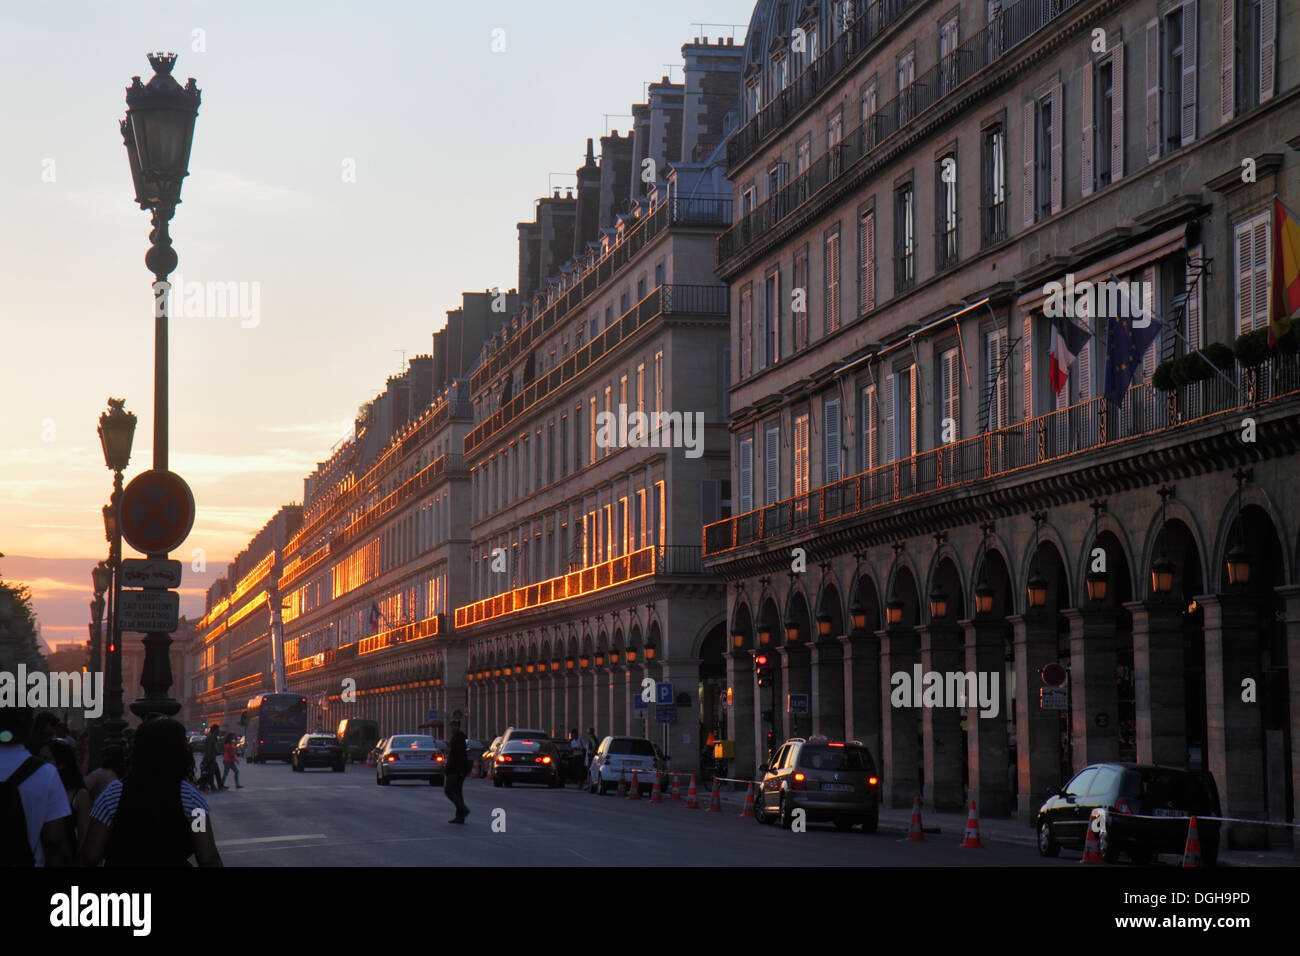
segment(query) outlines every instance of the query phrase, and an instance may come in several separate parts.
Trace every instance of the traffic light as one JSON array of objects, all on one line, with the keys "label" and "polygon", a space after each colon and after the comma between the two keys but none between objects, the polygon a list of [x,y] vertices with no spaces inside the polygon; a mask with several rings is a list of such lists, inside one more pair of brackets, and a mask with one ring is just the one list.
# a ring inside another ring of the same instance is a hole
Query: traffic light
[{"label": "traffic light", "polygon": [[754,671],[758,687],[764,687],[769,685],[772,677],[770,659],[766,654],[753,652]]}]

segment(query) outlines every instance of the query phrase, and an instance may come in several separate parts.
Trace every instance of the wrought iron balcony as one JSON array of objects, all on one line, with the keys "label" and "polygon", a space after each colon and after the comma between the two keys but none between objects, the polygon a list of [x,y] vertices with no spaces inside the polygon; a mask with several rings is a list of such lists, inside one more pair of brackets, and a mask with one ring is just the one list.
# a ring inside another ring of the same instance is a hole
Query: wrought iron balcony
[{"label": "wrought iron balcony", "polygon": [[850,515],[868,521],[870,512],[937,491],[977,482],[1066,458],[1133,437],[1157,434],[1202,418],[1300,392],[1300,353],[1277,354],[1257,369],[1237,368],[1235,385],[1216,378],[1182,386],[1166,394],[1146,385],[1132,387],[1118,408],[1104,398],[1095,398],[1007,427],[886,464],[811,491],[704,527],[703,539],[706,560],[739,548],[800,533]]}]

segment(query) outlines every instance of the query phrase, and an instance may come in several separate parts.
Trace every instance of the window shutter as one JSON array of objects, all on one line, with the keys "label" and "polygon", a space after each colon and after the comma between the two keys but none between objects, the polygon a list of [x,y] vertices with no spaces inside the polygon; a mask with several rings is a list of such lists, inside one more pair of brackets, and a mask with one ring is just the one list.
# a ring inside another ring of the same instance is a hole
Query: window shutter
[{"label": "window shutter", "polygon": [[[1149,317],[1154,317],[1157,298],[1155,285],[1157,274],[1155,266],[1151,264],[1143,270],[1141,276],[1143,284],[1143,302],[1144,314]],[[1152,377],[1160,350],[1160,339],[1163,335],[1163,328],[1160,335],[1147,349],[1142,358],[1143,381],[1149,383]]]},{"label": "window shutter", "polygon": [[825,331],[829,333],[838,330],[840,323],[840,261],[839,234],[837,230],[826,238],[824,262],[825,274]]},{"label": "window shutter", "polygon": [[897,388],[896,375],[890,372],[885,375],[885,441],[884,458],[885,462],[893,462],[897,456],[896,452],[897,446],[896,436],[897,414]]},{"label": "window shutter", "polygon": [[908,367],[909,409],[909,439],[908,452],[909,456],[916,456],[918,448],[918,430],[917,426],[918,416],[917,385],[918,387],[917,366],[914,364]]},{"label": "window shutter", "polygon": [[1026,422],[1033,417],[1033,315],[1030,313],[1025,316],[1023,324],[1022,347],[1023,418]]},{"label": "window shutter", "polygon": [[1197,71],[1197,0],[1189,0],[1182,6],[1183,20],[1183,58],[1181,102],[1182,113],[1181,120],[1181,145],[1186,145],[1194,140],[1196,135],[1197,87],[1196,79]]},{"label": "window shutter", "polygon": [[1251,229],[1253,301],[1252,306],[1253,321],[1251,329],[1265,328],[1269,323],[1268,313],[1269,297],[1269,254],[1271,243],[1270,227],[1271,213],[1264,213],[1253,220]]},{"label": "window shutter", "polygon": [[1053,214],[1059,213],[1063,205],[1063,156],[1064,108],[1061,85],[1059,81],[1052,85],[1050,94],[1053,114],[1052,134],[1050,148],[1050,166],[1051,208]]},{"label": "window shutter", "polygon": [[878,451],[878,435],[876,389],[875,385],[871,385],[863,392],[863,431],[864,437],[862,469],[865,471],[875,467],[879,460]]},{"label": "window shutter", "polygon": [[862,214],[859,227],[860,275],[859,279],[860,295],[860,313],[866,313],[875,308],[875,245],[874,210]]},{"label": "window shutter", "polygon": [[1093,65],[1090,60],[1083,65],[1082,95],[1082,111],[1083,115],[1081,157],[1081,195],[1088,196],[1093,192],[1093,184],[1094,172],[1093,157],[1095,137],[1094,109],[1093,102],[1094,95],[1093,82],[1094,72]]},{"label": "window shutter", "polygon": [[823,402],[824,420],[823,434],[824,440],[823,458],[824,464],[825,483],[829,484],[840,481],[841,474],[840,403],[836,400]]},{"label": "window shutter", "polygon": [[739,376],[742,380],[748,377],[752,372],[752,289],[747,288],[741,292],[740,305],[740,369]]},{"label": "window shutter", "polygon": [[1034,223],[1035,181],[1034,145],[1035,141],[1035,102],[1029,101],[1024,104],[1022,132],[1023,140],[1023,205],[1023,224],[1027,228]]},{"label": "window shutter", "polygon": [[[1092,375],[1092,356],[1094,337],[1090,336],[1083,345],[1077,358],[1078,366],[1078,399],[1081,403],[1091,399]],[[1089,319],[1089,329],[1096,329],[1096,323]]]},{"label": "window shutter", "polygon": [[1250,331],[1253,327],[1253,288],[1252,277],[1253,257],[1251,252],[1252,246],[1252,232],[1250,222],[1237,227],[1234,237],[1238,287],[1236,295],[1237,335]]},{"label": "window shutter", "polygon": [[[1199,349],[1203,343],[1202,315],[1201,302],[1204,280],[1203,276],[1187,299],[1186,304],[1186,319],[1184,325],[1184,334],[1190,349]],[[1194,279],[1195,270],[1194,265],[1203,257],[1203,246],[1197,245],[1188,251],[1186,283],[1189,287]]]},{"label": "window shutter", "polygon": [[1121,40],[1112,50],[1112,103],[1111,118],[1111,183],[1119,180],[1123,175],[1124,140],[1124,46]]},{"label": "window shutter", "polygon": [[1275,76],[1277,18],[1277,0],[1260,0],[1260,26],[1259,101],[1262,103],[1272,98],[1274,93]]},{"label": "window shutter", "polygon": [[739,442],[739,470],[740,500],[739,507],[742,514],[753,510],[753,442],[749,438]]},{"label": "window shutter", "polygon": [[1220,107],[1219,120],[1221,125],[1231,121],[1235,111],[1235,35],[1234,19],[1236,0],[1220,0],[1221,19],[1220,24]]},{"label": "window shutter", "polygon": [[954,433],[960,435],[960,383],[959,350],[951,349],[943,353],[943,403],[939,439],[936,444],[943,444],[943,419],[951,418],[954,423]]},{"label": "window shutter", "polygon": [[775,504],[779,499],[779,428],[767,428],[765,435],[765,505]]},{"label": "window shutter", "polygon": [[1160,103],[1159,74],[1159,26],[1157,21],[1153,20],[1146,25],[1146,146],[1148,161],[1158,160],[1160,153],[1159,135],[1160,131],[1159,114]]}]

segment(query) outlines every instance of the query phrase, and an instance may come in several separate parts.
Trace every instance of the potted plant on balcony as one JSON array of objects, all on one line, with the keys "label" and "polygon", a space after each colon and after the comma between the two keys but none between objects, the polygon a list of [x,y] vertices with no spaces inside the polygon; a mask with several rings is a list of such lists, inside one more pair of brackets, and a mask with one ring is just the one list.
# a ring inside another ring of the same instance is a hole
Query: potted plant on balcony
[{"label": "potted plant on balcony", "polygon": [[1233,350],[1238,361],[1245,367],[1254,369],[1267,360],[1270,351],[1267,343],[1268,330],[1264,328],[1244,333],[1238,336],[1234,344]]},{"label": "potted plant on balcony", "polygon": [[1167,359],[1160,362],[1155,369],[1152,376],[1152,386],[1160,391],[1167,392],[1174,390],[1179,385],[1175,380],[1175,369],[1178,363],[1176,359]]}]

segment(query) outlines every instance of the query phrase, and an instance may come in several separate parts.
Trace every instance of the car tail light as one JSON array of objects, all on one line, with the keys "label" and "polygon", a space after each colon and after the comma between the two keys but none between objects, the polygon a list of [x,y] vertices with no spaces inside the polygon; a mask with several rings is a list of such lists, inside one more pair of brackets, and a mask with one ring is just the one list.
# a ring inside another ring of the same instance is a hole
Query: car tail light
[{"label": "car tail light", "polygon": [[537,762],[540,762],[544,764],[548,764],[552,762],[552,758],[548,756],[544,756],[542,757],[536,758]]},{"label": "car tail light", "polygon": [[1126,799],[1122,796],[1117,799],[1115,807],[1115,812],[1122,814],[1132,814],[1133,812],[1129,806]]},{"label": "car tail light", "polygon": [[399,759],[398,755],[394,754],[389,754],[385,757],[387,762],[395,762]]},{"label": "car tail light", "polygon": [[878,778],[874,776],[870,776],[867,781],[870,786],[876,786],[878,783]]},{"label": "car tail light", "polygon": [[806,778],[804,773],[796,772],[792,777],[792,789],[799,790],[804,790]]},{"label": "car tail light", "polygon": [[512,757],[508,755],[498,755],[497,760],[499,762],[512,762]]},{"label": "car tail light", "polygon": [[441,754],[435,754],[433,756],[436,762],[443,762],[445,757]]}]

